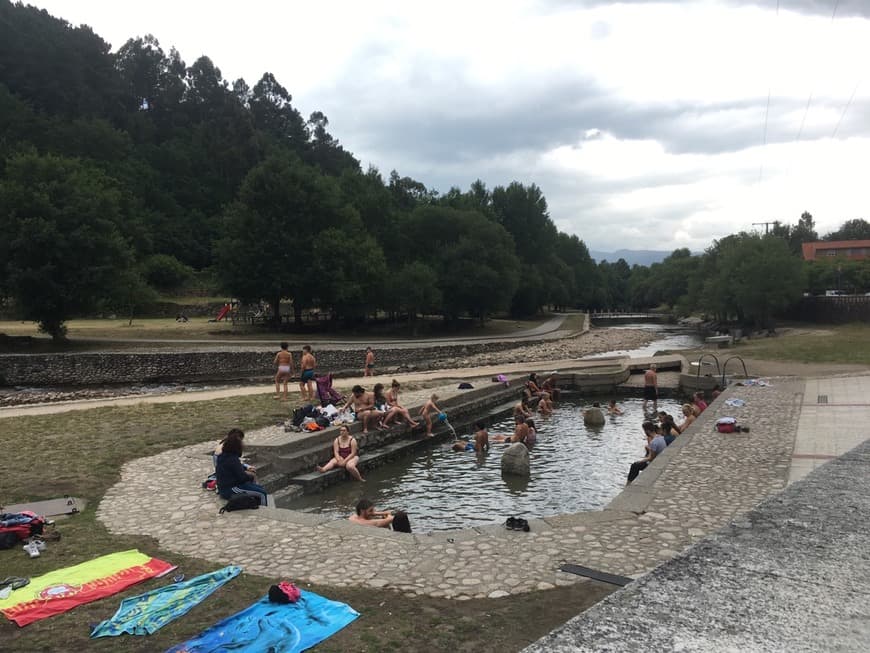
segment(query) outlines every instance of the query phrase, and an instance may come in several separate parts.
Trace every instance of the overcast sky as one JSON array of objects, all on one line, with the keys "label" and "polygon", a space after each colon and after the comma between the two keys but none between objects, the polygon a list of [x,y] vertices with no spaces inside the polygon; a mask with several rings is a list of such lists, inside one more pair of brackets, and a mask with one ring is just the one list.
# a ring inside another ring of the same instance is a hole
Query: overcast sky
[{"label": "overcast sky", "polygon": [[40,0],[32,3],[75,24],[87,23],[116,49],[129,37],[152,33],[166,50],[175,45],[189,66],[201,54],[208,54],[229,81],[243,76],[252,86],[265,70],[274,73],[304,115],[319,109],[329,117],[331,133],[364,163],[376,165],[386,177],[393,168],[443,192],[456,185],[464,190],[478,177],[490,187],[515,180],[539,185],[548,199],[551,217],[561,230],[578,235],[594,250],[705,248],[713,239],[770,219],[795,222],[805,209],[814,214],[820,234],[836,228],[846,219],[868,218],[870,140],[870,0],[727,0],[619,3],[591,0],[388,2],[190,1]]}]

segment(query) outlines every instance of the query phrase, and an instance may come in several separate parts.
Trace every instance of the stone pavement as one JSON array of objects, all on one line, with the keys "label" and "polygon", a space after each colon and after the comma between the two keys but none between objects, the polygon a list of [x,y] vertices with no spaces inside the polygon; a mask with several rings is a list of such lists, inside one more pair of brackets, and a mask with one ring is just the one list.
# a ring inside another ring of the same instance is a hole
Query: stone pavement
[{"label": "stone pavement", "polygon": [[[467,530],[426,534],[402,534],[291,511],[270,509],[217,515],[220,501],[199,486],[211,469],[210,450],[215,443],[206,442],[131,462],[122,467],[121,481],[106,493],[97,515],[114,533],[152,535],[167,549],[225,564],[239,564],[252,573],[339,586],[389,587],[414,595],[462,599],[504,596],[584,581],[577,576],[558,571],[559,564],[570,562],[622,575],[640,576],[779,490],[787,483],[805,383],[773,378],[769,387],[730,387],[683,435],[604,510],[531,520],[531,533],[508,532],[499,524]],[[750,433],[720,434],[711,429],[716,417],[732,414],[751,429]],[[737,412],[723,404],[728,397],[744,398],[746,405]],[[142,501],[153,494],[156,487],[164,501]],[[638,458],[643,449],[639,431]],[[505,515],[493,515],[493,521],[502,521]]]},{"label": "stone pavement", "polygon": [[799,480],[816,468],[852,449],[870,436],[870,376],[853,376],[807,380],[804,394],[789,479],[790,483]]},{"label": "stone pavement", "polygon": [[620,590],[527,648],[526,653],[570,653],[582,651],[697,651],[702,653],[748,651],[843,651],[866,652],[870,646],[870,520],[870,440],[841,457],[820,467],[787,489],[641,579]]}]

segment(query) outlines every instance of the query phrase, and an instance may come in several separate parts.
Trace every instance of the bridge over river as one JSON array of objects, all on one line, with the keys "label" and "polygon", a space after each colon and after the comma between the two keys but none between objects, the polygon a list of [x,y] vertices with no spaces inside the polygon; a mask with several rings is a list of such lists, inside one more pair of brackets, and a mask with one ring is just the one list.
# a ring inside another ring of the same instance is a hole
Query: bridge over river
[{"label": "bridge over river", "polygon": [[640,323],[660,323],[662,324],[675,322],[675,318],[671,314],[665,313],[625,313],[619,312],[615,313],[605,312],[600,313],[590,313],[591,323],[595,326],[609,326]]}]

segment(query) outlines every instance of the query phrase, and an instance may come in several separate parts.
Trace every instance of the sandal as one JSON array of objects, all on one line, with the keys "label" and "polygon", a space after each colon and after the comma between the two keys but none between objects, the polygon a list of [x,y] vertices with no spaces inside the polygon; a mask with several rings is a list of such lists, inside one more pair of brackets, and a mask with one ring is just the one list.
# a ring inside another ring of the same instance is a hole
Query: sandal
[{"label": "sandal", "polygon": [[9,586],[12,591],[22,588],[30,583],[30,579],[21,577],[8,577],[0,581],[0,587],[4,587]]}]

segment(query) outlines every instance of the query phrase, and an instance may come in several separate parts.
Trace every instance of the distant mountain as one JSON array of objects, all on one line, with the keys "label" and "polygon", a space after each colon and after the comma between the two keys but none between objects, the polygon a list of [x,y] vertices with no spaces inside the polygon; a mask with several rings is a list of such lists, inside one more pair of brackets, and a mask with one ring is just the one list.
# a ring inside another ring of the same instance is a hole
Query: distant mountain
[{"label": "distant mountain", "polygon": [[603,252],[590,250],[590,255],[597,263],[606,260],[611,263],[615,262],[622,258],[631,266],[635,264],[648,266],[653,263],[660,262],[672,253],[671,251],[649,250],[636,250],[623,249],[613,252]]}]

